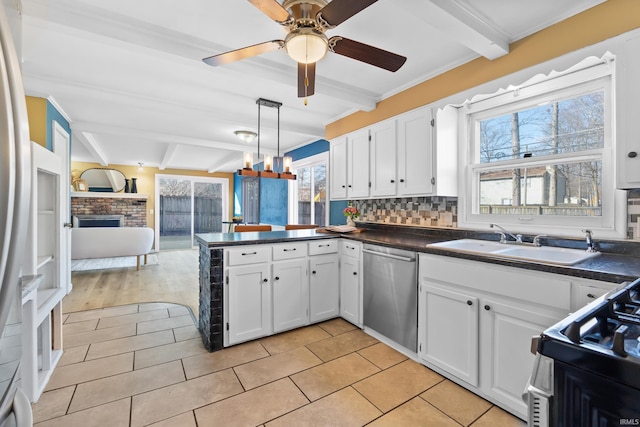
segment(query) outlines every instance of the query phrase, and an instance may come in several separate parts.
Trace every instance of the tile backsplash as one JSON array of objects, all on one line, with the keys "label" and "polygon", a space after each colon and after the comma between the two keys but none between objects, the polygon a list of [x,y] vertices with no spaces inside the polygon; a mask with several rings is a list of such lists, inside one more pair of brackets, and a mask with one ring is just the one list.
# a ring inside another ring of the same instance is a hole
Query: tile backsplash
[{"label": "tile backsplash", "polygon": [[[457,228],[457,197],[414,197],[412,198],[400,198],[365,200],[358,200],[352,202],[362,214],[359,220],[374,223],[432,227],[442,227]],[[640,240],[640,189],[628,190],[627,239]]]},{"label": "tile backsplash", "polygon": [[370,200],[359,200],[352,202],[362,214],[360,220],[368,222],[387,224],[395,224],[415,226],[448,227],[453,228],[457,227],[457,197],[414,197],[410,198],[378,199]]}]

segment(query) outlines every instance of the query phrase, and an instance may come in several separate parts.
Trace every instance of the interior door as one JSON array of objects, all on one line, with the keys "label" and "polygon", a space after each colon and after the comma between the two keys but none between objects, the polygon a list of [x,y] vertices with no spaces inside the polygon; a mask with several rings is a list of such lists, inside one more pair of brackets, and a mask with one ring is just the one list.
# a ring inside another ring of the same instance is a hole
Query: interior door
[{"label": "interior door", "polygon": [[60,190],[59,211],[60,225],[60,240],[59,245],[60,263],[59,267],[60,281],[60,287],[66,289],[66,293],[71,292],[72,288],[70,268],[71,252],[71,232],[70,209],[70,139],[69,135],[61,125],[54,120],[52,124],[53,130],[53,151],[61,159]]}]

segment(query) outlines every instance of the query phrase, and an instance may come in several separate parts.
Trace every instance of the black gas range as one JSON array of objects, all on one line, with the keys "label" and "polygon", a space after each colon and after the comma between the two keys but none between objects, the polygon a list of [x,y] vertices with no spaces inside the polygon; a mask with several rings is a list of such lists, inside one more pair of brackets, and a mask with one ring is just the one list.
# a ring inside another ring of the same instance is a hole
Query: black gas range
[{"label": "black gas range", "polygon": [[549,426],[560,427],[591,426],[595,427],[616,426],[640,426],[640,278],[632,283],[624,284],[593,302],[547,330],[534,341],[537,345],[537,353],[533,372],[525,396],[529,403],[529,425],[538,427]]}]

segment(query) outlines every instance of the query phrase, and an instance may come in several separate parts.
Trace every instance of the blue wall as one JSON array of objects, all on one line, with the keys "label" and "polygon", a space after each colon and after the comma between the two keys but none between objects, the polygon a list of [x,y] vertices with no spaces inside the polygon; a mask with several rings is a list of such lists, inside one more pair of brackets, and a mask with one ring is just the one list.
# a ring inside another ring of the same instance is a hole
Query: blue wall
[{"label": "blue wall", "polygon": [[[260,180],[260,195],[261,199],[260,214],[260,222],[278,225],[285,225],[288,220],[288,187],[287,180],[264,179]],[[286,153],[284,155],[291,156],[293,161],[297,161],[314,155],[329,151],[330,145],[328,141],[324,140],[319,140]],[[330,214],[329,223],[335,225],[347,223],[342,211],[347,207],[348,201],[332,201],[330,204]],[[234,215],[242,216],[242,176],[234,175]]]},{"label": "blue wall", "polygon": [[[71,135],[72,135],[70,126],[68,122],[51,103],[47,99],[46,106],[46,148],[52,151],[53,149],[53,129],[52,122],[54,121],[58,122],[59,125],[64,128],[66,132],[70,135],[70,146],[71,144]],[[71,147],[69,147],[69,153],[71,153]]]}]

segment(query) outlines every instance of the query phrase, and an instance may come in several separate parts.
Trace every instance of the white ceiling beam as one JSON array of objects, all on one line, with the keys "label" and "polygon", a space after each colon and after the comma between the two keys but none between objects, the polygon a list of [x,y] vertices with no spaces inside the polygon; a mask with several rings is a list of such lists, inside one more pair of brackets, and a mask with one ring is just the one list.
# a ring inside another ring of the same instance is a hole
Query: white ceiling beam
[{"label": "white ceiling beam", "polygon": [[159,170],[165,170],[167,166],[170,162],[179,146],[178,144],[169,144],[164,154],[161,162],[159,166]]},{"label": "white ceiling beam", "polygon": [[207,168],[208,173],[213,173],[219,171],[225,170],[225,166],[231,163],[235,163],[236,167],[232,169],[237,169],[238,165],[242,165],[242,156],[235,152],[225,156],[219,158]]},{"label": "white ceiling beam", "polygon": [[[245,145],[222,142],[199,138],[145,130],[127,127],[121,127],[96,123],[75,122],[72,130],[88,133],[110,135],[124,137],[131,139],[135,139],[141,143],[155,143],[160,142],[170,144],[180,144],[239,152],[248,151]],[[277,154],[277,150],[264,147],[261,147],[261,153],[271,154],[273,155]]]},{"label": "white ceiling beam", "polygon": [[[233,48],[218,44],[123,15],[92,6],[77,0],[57,0],[54,8],[49,4],[48,0],[31,0],[23,13],[43,20],[45,26],[47,21],[128,43],[169,54],[188,60],[200,62],[203,57],[232,50]],[[316,93],[332,98],[342,104],[358,110],[369,111],[375,109],[379,97],[375,94],[350,86],[338,81],[316,76]],[[262,58],[250,58],[234,65],[234,73],[243,73],[254,76],[257,64],[262,69],[259,77],[297,89],[297,68],[295,64],[285,65]]]},{"label": "white ceiling beam", "polygon": [[71,125],[74,140],[79,140],[82,144],[89,152],[94,158],[96,162],[103,166],[108,166],[109,162],[107,157],[104,153],[100,145],[96,140],[91,134],[80,131],[76,129],[73,123]]},{"label": "white ceiling beam", "polygon": [[[443,32],[449,38],[456,41],[488,59],[492,60],[505,55],[509,52],[509,39],[475,13],[455,0],[431,0],[427,1],[411,2],[412,13],[423,17],[425,23]],[[414,10],[417,6],[421,10]]]}]

